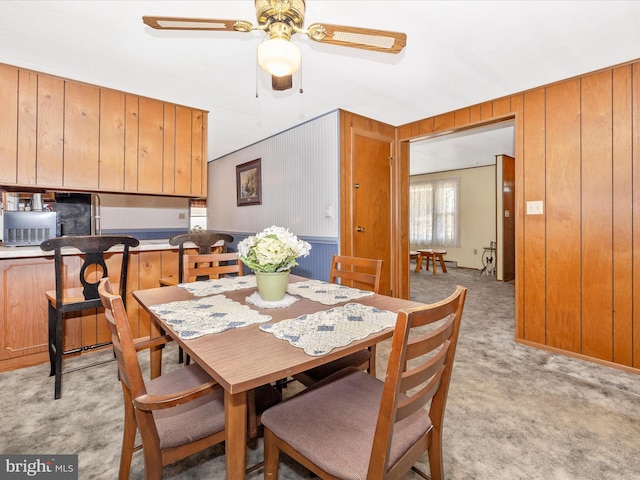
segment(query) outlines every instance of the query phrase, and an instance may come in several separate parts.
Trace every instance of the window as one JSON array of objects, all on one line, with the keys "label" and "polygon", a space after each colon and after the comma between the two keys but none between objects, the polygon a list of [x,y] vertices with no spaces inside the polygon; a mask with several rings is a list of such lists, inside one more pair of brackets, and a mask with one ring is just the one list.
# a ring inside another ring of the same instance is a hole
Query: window
[{"label": "window", "polygon": [[460,247],[459,228],[459,193],[460,177],[412,183],[410,187],[410,240],[411,244],[422,246],[447,247]]}]

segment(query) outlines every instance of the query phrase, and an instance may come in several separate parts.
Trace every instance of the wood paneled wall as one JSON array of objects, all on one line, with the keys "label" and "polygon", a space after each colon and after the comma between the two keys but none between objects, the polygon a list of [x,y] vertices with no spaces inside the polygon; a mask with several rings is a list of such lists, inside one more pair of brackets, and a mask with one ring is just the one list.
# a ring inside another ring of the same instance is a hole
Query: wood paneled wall
[{"label": "wood paneled wall", "polygon": [[74,190],[119,193],[123,192],[192,197],[206,195],[207,178],[206,163],[208,116],[204,111],[24,69],[0,63],[0,183],[4,187],[22,187],[57,190]]},{"label": "wood paneled wall", "polygon": [[[429,137],[515,117],[516,176],[516,341],[640,372],[640,299],[634,299],[634,291],[640,288],[640,117],[640,62],[636,61],[401,126],[398,131],[400,141]],[[527,201],[544,200],[544,215],[525,215]],[[409,227],[403,222],[401,231]],[[408,149],[399,148],[400,155]]]}]

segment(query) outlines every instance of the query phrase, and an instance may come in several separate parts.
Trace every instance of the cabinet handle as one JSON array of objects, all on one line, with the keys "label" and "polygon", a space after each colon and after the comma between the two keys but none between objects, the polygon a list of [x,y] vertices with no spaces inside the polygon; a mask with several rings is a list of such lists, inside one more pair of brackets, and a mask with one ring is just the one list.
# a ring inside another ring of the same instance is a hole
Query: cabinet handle
[{"label": "cabinet handle", "polygon": [[365,228],[361,226],[358,226],[356,230],[356,231],[361,233],[365,232]]}]

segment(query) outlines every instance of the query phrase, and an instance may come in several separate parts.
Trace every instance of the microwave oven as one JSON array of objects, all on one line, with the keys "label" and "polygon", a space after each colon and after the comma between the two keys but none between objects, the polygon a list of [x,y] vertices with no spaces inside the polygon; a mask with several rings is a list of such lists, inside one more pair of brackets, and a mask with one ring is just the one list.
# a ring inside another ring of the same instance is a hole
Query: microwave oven
[{"label": "microwave oven", "polygon": [[40,211],[4,211],[3,240],[4,244],[8,246],[21,246],[40,245],[43,241],[57,236],[57,216],[56,212]]}]

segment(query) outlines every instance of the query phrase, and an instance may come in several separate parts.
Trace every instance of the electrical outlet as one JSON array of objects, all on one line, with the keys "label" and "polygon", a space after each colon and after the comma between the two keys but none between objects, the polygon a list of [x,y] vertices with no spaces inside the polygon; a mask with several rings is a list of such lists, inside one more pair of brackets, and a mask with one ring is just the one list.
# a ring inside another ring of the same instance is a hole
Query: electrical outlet
[{"label": "electrical outlet", "polygon": [[477,249],[473,249],[474,256],[475,255],[477,255],[478,251]]},{"label": "electrical outlet", "polygon": [[179,219],[185,219],[185,213],[179,213]]},{"label": "electrical outlet", "polygon": [[527,201],[526,204],[526,214],[529,215],[542,215],[544,212],[543,201]]}]

